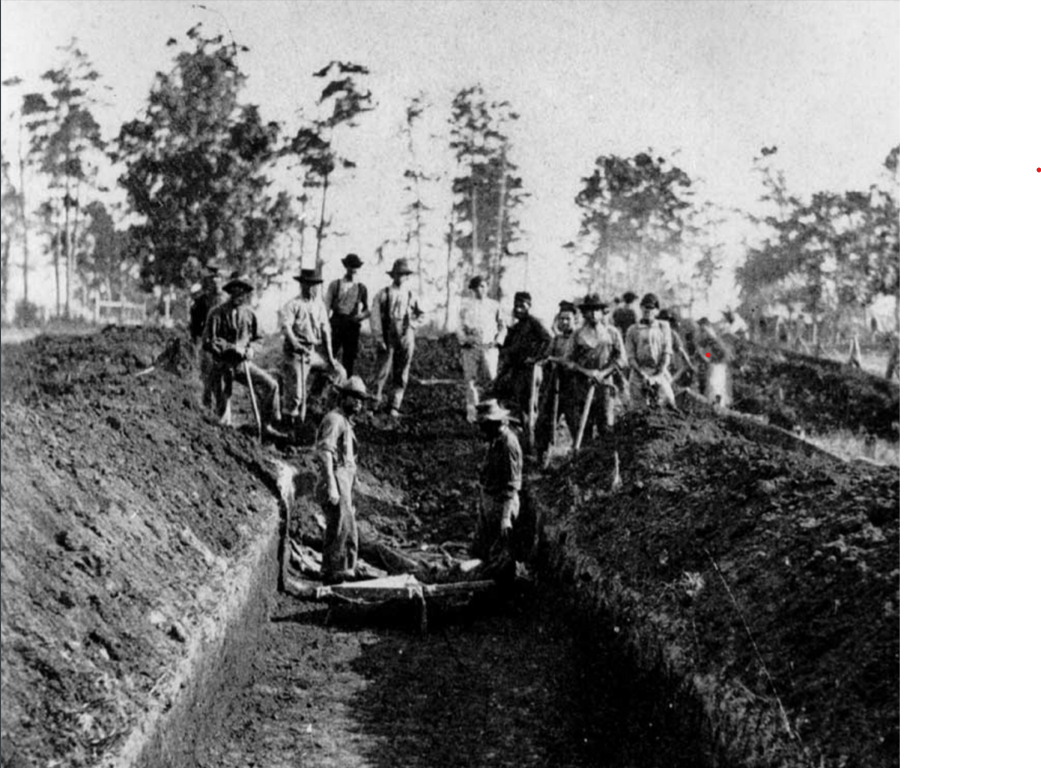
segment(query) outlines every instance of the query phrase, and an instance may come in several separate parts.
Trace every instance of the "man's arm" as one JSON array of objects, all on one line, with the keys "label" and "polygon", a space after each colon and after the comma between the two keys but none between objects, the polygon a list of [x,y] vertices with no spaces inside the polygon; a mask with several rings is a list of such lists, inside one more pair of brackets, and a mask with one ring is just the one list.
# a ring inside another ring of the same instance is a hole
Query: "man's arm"
[{"label": "man's arm", "polygon": [[307,348],[298,338],[293,329],[295,317],[295,300],[292,300],[283,306],[279,313],[279,320],[281,329],[284,337],[293,351],[299,353],[306,352]]},{"label": "man's arm", "polygon": [[336,504],[341,500],[335,475],[334,458],[336,452],[337,444],[342,428],[334,413],[328,413],[322,418],[316,440],[316,448],[327,489],[327,503]]}]

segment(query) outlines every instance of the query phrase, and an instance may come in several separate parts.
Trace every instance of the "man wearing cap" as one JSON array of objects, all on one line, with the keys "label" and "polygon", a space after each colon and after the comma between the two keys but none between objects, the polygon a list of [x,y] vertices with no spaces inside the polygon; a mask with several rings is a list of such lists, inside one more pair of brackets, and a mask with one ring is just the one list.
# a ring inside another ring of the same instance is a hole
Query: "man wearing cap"
[{"label": "man wearing cap", "polygon": [[[530,313],[532,298],[529,292],[522,291],[515,294],[513,312],[515,322],[507,331],[501,352],[499,369],[494,390],[520,411],[523,430],[525,434],[535,426],[529,424],[528,406],[531,401],[534,364],[544,358],[551,343],[551,336],[542,323]],[[528,444],[527,449],[531,450],[535,447]]]},{"label": "man wearing cap", "polygon": [[324,583],[338,583],[354,577],[358,556],[359,544],[354,501],[354,489],[357,470],[357,441],[354,425],[354,416],[361,412],[364,403],[372,399],[359,376],[346,377],[341,375],[333,380],[332,387],[339,397],[339,405],[324,416],[319,426],[315,446],[319,464],[319,486],[317,491],[325,518],[325,527],[321,572]]},{"label": "man wearing cap", "polygon": [[479,514],[476,533],[471,552],[474,556],[498,567],[511,559],[511,537],[514,523],[520,512],[520,497],[523,469],[523,455],[517,435],[509,428],[509,412],[494,399],[480,403],[477,407],[477,422],[482,436],[489,444],[480,477],[481,493]]},{"label": "man wearing cap", "polygon": [[357,254],[349,253],[342,261],[346,271],[345,276],[332,282],[326,292],[325,302],[330,314],[330,322],[333,354],[339,358],[348,376],[352,376],[359,347],[361,324],[370,315],[367,286],[354,280],[356,271],[362,266],[363,262]]},{"label": "man wearing cap", "polygon": [[675,408],[675,399],[671,384],[669,368],[673,355],[671,326],[657,319],[659,304],[656,294],[648,293],[640,301],[641,319],[630,327],[625,337],[626,352],[630,363],[630,387],[633,403],[637,408],[652,404]]},{"label": "man wearing cap", "polygon": [[564,364],[566,355],[575,326],[576,308],[573,302],[564,299],[560,304],[553,326],[556,333],[550,343],[545,364],[547,374],[543,380],[540,396],[540,406],[535,431],[536,452],[541,464],[545,464],[545,456],[556,430],[554,414],[563,415],[573,438],[576,434],[577,428],[572,406],[574,382],[571,373]]},{"label": "man wearing cap", "polygon": [[283,351],[283,381],[285,401],[284,412],[297,428],[302,425],[306,417],[308,386],[308,381],[311,370],[316,368],[320,370],[340,367],[332,353],[331,332],[326,308],[319,295],[319,287],[323,281],[321,276],[316,269],[302,269],[294,279],[300,284],[300,295],[285,304],[278,315],[284,340]]},{"label": "man wearing cap", "polygon": [[379,404],[384,404],[384,391],[389,380],[392,392],[385,408],[392,417],[399,417],[415,347],[415,324],[423,314],[413,296],[412,292],[403,285],[405,278],[412,273],[405,258],[396,259],[388,273],[392,280],[391,284],[378,291],[374,298],[371,325],[378,353],[378,371],[376,383],[376,399]]},{"label": "man wearing cap", "polygon": [[223,288],[230,298],[209,312],[203,333],[203,347],[212,357],[206,389],[222,424],[231,424],[230,404],[234,381],[251,385],[263,391],[267,414],[265,432],[273,436],[281,436],[273,424],[281,421],[281,413],[278,381],[268,372],[254,364],[254,343],[260,339],[256,315],[247,303],[254,287],[237,272]]},{"label": "man wearing cap", "polygon": [[581,421],[578,409],[582,409],[590,389],[594,390],[588,424],[602,434],[613,427],[617,395],[617,389],[610,379],[616,374],[623,375],[628,363],[624,342],[618,329],[606,323],[603,318],[604,303],[596,293],[585,297],[577,306],[583,317],[583,325],[572,334],[565,357],[566,362],[582,376],[577,378],[572,406],[576,423]]},{"label": "man wearing cap", "polygon": [[622,304],[611,313],[611,323],[617,328],[624,339],[627,332],[630,327],[637,322],[638,316],[634,304],[639,296],[631,290],[624,292],[622,299]]},{"label": "man wearing cap", "polygon": [[469,289],[472,295],[462,299],[459,315],[459,325],[456,334],[460,347],[460,355],[466,394],[466,405],[467,420],[473,422],[476,418],[476,407],[480,392],[487,388],[495,378],[498,369],[499,347],[503,342],[506,332],[506,324],[500,304],[487,296],[485,280],[482,276],[474,276],[469,283]]}]

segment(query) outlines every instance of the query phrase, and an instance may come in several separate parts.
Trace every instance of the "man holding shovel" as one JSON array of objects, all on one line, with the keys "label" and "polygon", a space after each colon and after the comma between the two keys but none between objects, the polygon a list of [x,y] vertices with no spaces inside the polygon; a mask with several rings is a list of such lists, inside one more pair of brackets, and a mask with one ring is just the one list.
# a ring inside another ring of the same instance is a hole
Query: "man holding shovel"
[{"label": "man holding shovel", "polygon": [[283,380],[286,416],[297,429],[302,425],[306,417],[309,375],[312,369],[341,371],[342,367],[335,360],[332,349],[330,326],[326,307],[319,295],[319,287],[323,281],[316,269],[302,269],[295,278],[300,285],[300,295],[284,305],[279,314],[280,324],[284,338],[283,355]]},{"label": "man holding shovel", "polygon": [[[279,386],[276,378],[253,362],[255,352],[254,343],[260,338],[256,316],[247,303],[254,287],[237,272],[222,288],[231,297],[209,313],[203,333],[203,348],[212,355],[212,364],[209,371],[206,387],[222,424],[231,424],[231,398],[234,380],[245,384],[249,390],[260,433],[276,437],[285,437],[273,425],[281,421]],[[267,424],[261,427],[254,383],[264,391],[264,400],[267,406]]]},{"label": "man holding shovel", "polygon": [[362,409],[365,402],[373,399],[359,376],[335,378],[331,385],[339,397],[339,405],[326,414],[320,423],[315,446],[319,462],[320,485],[318,491],[326,521],[321,568],[322,580],[327,584],[340,583],[354,577],[358,559],[359,543],[354,504],[354,488],[357,470],[357,443],[353,419]]},{"label": "man holding shovel", "polygon": [[577,306],[583,317],[583,326],[572,334],[564,359],[569,369],[576,372],[574,408],[581,408],[581,415],[577,420],[579,424],[578,433],[575,437],[575,449],[580,448],[584,431],[595,427],[598,433],[602,435],[613,429],[616,403],[618,397],[617,388],[610,378],[617,372],[622,373],[629,365],[623,341],[619,330],[604,321],[603,312],[606,305],[596,293],[585,297]]}]

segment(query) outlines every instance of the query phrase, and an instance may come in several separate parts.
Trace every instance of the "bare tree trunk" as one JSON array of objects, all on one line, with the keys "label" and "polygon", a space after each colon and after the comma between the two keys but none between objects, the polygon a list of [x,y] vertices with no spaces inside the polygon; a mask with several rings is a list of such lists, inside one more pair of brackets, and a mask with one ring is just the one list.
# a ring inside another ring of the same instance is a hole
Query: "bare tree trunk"
[{"label": "bare tree trunk", "polygon": [[80,203],[79,205],[82,184],[81,180],[77,178],[77,191],[75,199],[75,210],[73,216],[73,220],[69,250],[70,254],[69,261],[67,264],[67,311],[71,312],[71,305],[70,300],[73,296],[75,292],[73,288],[74,282],[78,281],[78,263],[76,251],[76,244],[78,240],[80,217]]},{"label": "bare tree trunk", "polygon": [[504,142],[501,152],[500,167],[500,184],[498,206],[497,229],[497,256],[493,276],[493,291],[492,295],[497,297],[500,301],[502,297],[500,281],[504,252],[504,245],[503,241],[506,206],[507,177],[506,160],[507,142]]},{"label": "bare tree trunk", "polygon": [[322,198],[320,209],[320,218],[316,235],[316,246],[315,269],[320,271],[322,267],[321,250],[326,222],[325,214],[328,184],[328,174],[323,177]]},{"label": "bare tree trunk", "polygon": [[445,309],[444,330],[448,329],[450,321],[451,289],[451,282],[452,268],[451,270],[453,248],[455,233],[455,225],[454,214],[450,212],[449,219],[449,227],[447,239],[447,252],[446,261],[445,284],[446,295],[445,302]]},{"label": "bare tree trunk", "polygon": [[471,252],[471,265],[473,270],[477,271],[480,265],[477,257],[478,251],[478,237],[479,233],[478,218],[478,207],[477,200],[478,190],[477,181],[475,173],[475,165],[471,155],[471,217],[472,229]]},{"label": "bare tree trunk", "polygon": [[66,174],[65,179],[65,193],[63,203],[64,213],[63,232],[66,273],[64,315],[65,319],[70,316],[71,276],[72,250],[70,212],[71,199],[70,178]]},{"label": "bare tree trunk", "polygon": [[19,214],[22,233],[22,240],[23,260],[22,264],[23,302],[28,305],[28,284],[29,260],[28,237],[28,228],[26,212],[27,204],[27,192],[24,177],[24,161],[22,139],[22,128],[20,120],[18,126],[19,131],[18,138],[18,152],[20,195],[19,202]]}]

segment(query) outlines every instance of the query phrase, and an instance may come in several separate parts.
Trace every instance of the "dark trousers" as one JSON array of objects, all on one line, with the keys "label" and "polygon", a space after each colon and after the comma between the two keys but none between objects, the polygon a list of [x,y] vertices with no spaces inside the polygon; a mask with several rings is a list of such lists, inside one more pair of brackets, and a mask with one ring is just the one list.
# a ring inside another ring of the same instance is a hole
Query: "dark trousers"
[{"label": "dark trousers", "polygon": [[332,335],[331,341],[334,356],[339,358],[348,376],[354,375],[354,365],[358,355],[361,327],[361,323],[354,319],[341,314],[333,314],[330,320]]}]

